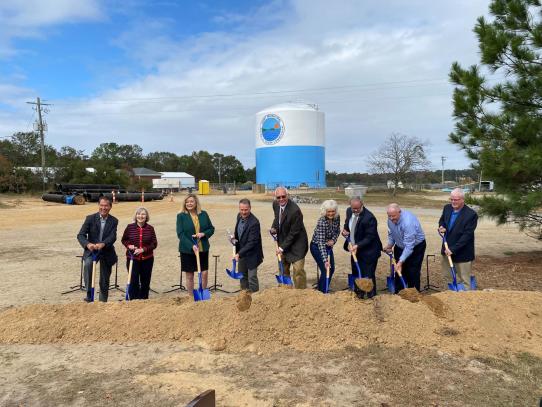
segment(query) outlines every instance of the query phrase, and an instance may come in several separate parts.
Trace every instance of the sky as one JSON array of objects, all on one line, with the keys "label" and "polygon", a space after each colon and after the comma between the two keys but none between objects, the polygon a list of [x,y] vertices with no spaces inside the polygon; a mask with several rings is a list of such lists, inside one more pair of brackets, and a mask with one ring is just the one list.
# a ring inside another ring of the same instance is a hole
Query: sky
[{"label": "sky", "polygon": [[200,150],[236,155],[247,168],[255,165],[256,112],[273,105],[298,100],[317,105],[326,115],[326,170],[342,172],[366,172],[368,155],[376,151],[393,132],[425,140],[433,170],[442,168],[441,156],[446,156],[445,168],[468,168],[470,163],[463,152],[447,141],[453,126],[452,86],[447,78],[454,60],[466,67],[479,62],[478,42],[472,30],[478,17],[488,13],[489,0],[389,0],[385,1],[367,0],[214,1],[165,0],[1,0],[0,5],[0,139],[21,131],[30,131],[37,116],[29,102],[39,97],[46,103],[47,143],[57,148],[68,145],[89,153],[101,143],[138,144],[145,152],[168,151],[181,155]]}]

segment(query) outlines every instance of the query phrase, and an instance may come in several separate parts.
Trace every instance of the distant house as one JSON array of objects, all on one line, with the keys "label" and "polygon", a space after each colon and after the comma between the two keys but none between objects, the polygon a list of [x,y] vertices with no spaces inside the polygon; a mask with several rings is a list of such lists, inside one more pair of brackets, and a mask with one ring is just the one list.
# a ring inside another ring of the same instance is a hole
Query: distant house
[{"label": "distant house", "polygon": [[155,179],[160,179],[162,174],[153,170],[142,167],[138,167],[136,168],[132,168],[131,173],[131,179],[134,181],[148,180],[150,182]]}]

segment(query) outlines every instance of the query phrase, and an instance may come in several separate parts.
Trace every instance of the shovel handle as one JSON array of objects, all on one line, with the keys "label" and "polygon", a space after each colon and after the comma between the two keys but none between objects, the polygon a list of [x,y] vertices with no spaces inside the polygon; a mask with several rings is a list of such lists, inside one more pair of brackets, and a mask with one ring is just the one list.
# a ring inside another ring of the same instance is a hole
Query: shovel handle
[{"label": "shovel handle", "polygon": [[[454,265],[452,259],[450,255],[447,255],[447,257],[450,267],[454,267]],[[449,249],[448,245],[446,241],[444,241],[444,245],[446,250],[448,251]]]},{"label": "shovel handle", "polygon": [[236,248],[234,244],[232,247],[232,259],[234,259],[236,255]]}]

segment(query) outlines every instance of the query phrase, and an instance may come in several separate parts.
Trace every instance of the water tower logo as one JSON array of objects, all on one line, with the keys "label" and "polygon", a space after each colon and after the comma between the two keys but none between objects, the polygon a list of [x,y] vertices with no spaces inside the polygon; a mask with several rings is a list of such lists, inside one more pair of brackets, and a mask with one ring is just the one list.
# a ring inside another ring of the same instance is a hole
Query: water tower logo
[{"label": "water tower logo", "polygon": [[282,119],[278,116],[274,114],[269,114],[264,116],[261,122],[260,131],[260,136],[263,142],[264,143],[269,145],[276,144],[280,140],[284,133],[285,128]]}]

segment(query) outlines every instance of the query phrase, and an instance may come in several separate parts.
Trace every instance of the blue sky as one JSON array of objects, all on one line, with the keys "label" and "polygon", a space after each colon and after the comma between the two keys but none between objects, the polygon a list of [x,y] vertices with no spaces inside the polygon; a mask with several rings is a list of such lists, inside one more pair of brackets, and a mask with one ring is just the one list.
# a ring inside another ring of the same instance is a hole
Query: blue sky
[{"label": "blue sky", "polygon": [[425,1],[330,1],[325,0],[257,1],[172,1],[30,0],[26,1],[4,0],[0,4],[0,137],[32,129],[33,112],[27,102],[39,96],[52,104],[46,117],[48,124],[47,142],[58,148],[66,144],[89,152],[100,143],[139,144],[146,151],[171,151],[182,155],[200,149],[237,155],[246,166],[254,166],[255,113],[273,104],[300,100],[317,104],[326,115],[327,169],[339,171],[366,171],[366,157],[393,132],[416,136],[430,143],[430,157],[435,169],[440,168],[440,155],[446,155],[448,168],[465,168],[469,164],[463,153],[447,142],[447,136],[453,128],[451,99],[452,89],[447,77],[452,62],[457,60],[465,66],[477,62],[477,42],[472,31],[476,18],[487,13],[489,0]]}]

